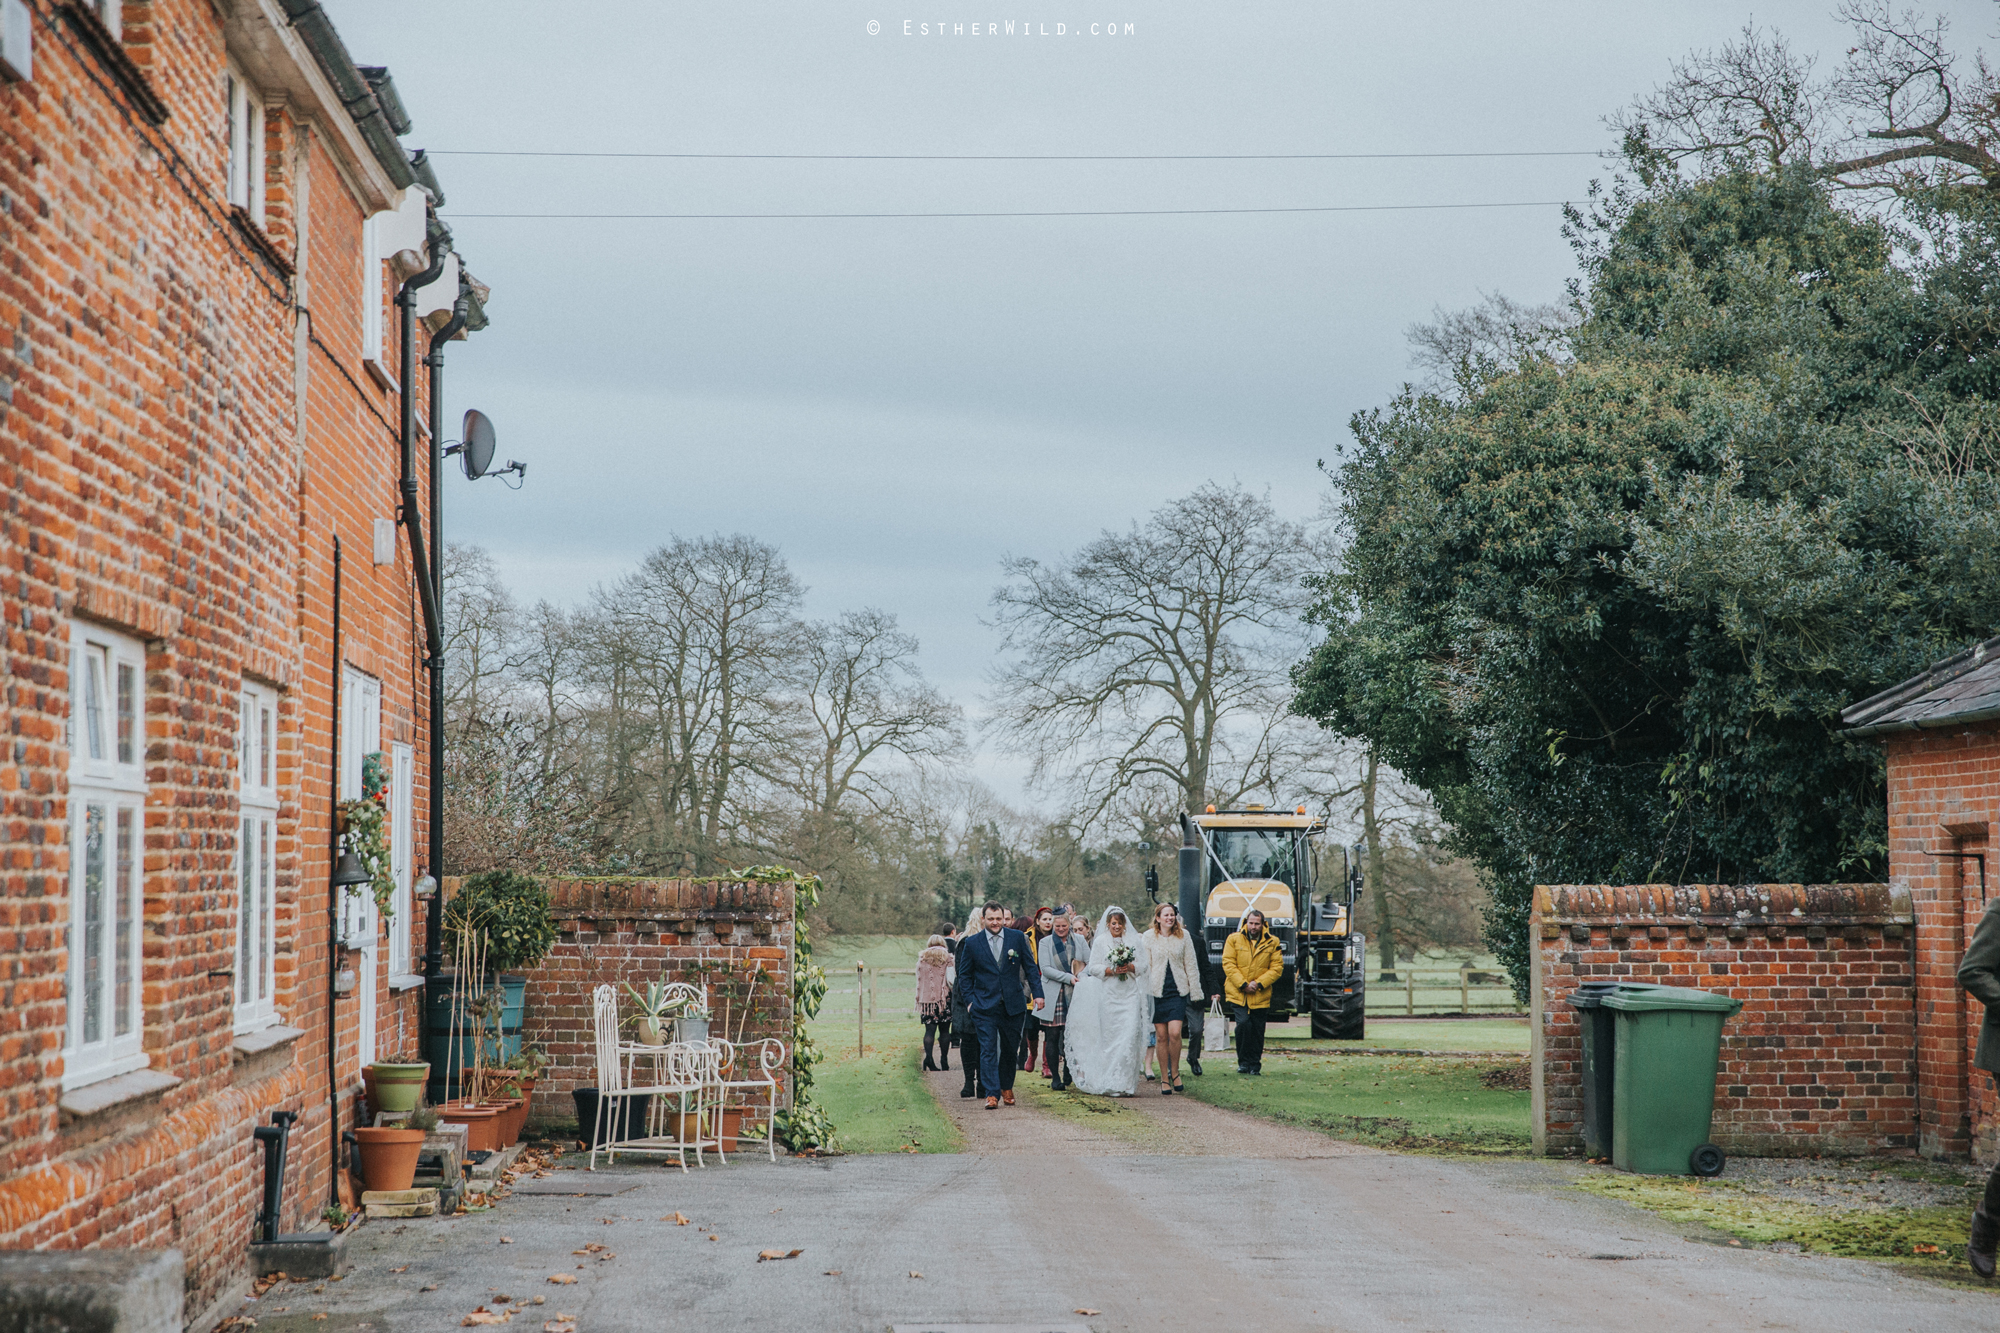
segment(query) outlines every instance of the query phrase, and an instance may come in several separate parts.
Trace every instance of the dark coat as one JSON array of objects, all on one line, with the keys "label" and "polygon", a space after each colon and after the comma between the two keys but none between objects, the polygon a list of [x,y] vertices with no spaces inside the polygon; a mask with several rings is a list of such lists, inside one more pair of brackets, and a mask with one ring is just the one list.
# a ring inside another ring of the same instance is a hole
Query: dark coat
[{"label": "dark coat", "polygon": [[1988,902],[1956,974],[1958,983],[1986,1006],[1973,1064],[1978,1068],[2000,1074],[2000,896]]},{"label": "dark coat", "polygon": [[1001,932],[1001,957],[996,963],[983,930],[962,938],[956,953],[956,979],[969,1009],[975,1013],[999,1009],[1012,1017],[1025,1013],[1028,1002],[1023,989],[1024,984],[1036,999],[1044,998],[1039,966],[1023,932],[1005,927]]}]

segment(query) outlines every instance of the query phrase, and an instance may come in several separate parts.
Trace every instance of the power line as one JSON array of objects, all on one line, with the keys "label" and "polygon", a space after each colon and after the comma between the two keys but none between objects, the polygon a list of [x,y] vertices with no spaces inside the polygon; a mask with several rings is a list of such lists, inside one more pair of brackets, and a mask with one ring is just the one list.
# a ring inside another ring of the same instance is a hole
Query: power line
[{"label": "power line", "polygon": [[590,158],[687,160],[878,161],[1065,161],[1088,162],[1129,161],[1323,161],[1556,157],[1602,157],[1598,150],[1506,151],[1380,153],[1167,154],[848,154],[637,152],[548,150],[457,150],[429,149],[428,156]]},{"label": "power line", "polygon": [[1164,209],[928,212],[778,213],[477,213],[452,211],[441,215],[453,220],[478,219],[553,220],[776,220],[969,219],[1313,214],[1388,211],[1413,211],[1561,207],[1569,201],[1517,201],[1480,203],[1324,206],[1252,208],[1200,208]]}]

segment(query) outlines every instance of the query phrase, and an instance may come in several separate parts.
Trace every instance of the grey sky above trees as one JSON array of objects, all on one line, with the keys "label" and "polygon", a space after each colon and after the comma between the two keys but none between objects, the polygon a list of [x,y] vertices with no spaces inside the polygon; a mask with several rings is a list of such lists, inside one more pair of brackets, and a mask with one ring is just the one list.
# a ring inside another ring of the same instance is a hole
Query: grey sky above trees
[{"label": "grey sky above trees", "polygon": [[[521,602],[575,606],[676,534],[749,533],[783,551],[814,621],[879,606],[920,640],[927,676],[949,700],[975,710],[999,637],[980,623],[1005,555],[1055,559],[1209,481],[1263,492],[1294,523],[1314,515],[1324,486],[1315,464],[1344,444],[1347,418],[1416,376],[1402,329],[1498,292],[1530,306],[1556,300],[1574,267],[1553,207],[1240,217],[764,222],[527,221],[465,217],[490,212],[791,212],[1448,204],[1578,199],[1607,165],[1591,157],[1312,162],[743,162],[449,156],[463,149],[784,153],[1404,153],[1606,149],[1618,136],[1603,122],[1692,50],[1719,47],[1742,26],[1742,5],[1718,3],[1363,4],[1151,2],[1131,8],[1132,40],[903,39],[899,13],[848,0],[740,5],[595,4],[575,18],[523,0],[328,0],[356,59],[387,63],[447,186],[454,228],[493,293],[491,329],[449,350],[449,416],[477,404],[498,421],[504,455],[529,461],[528,486],[447,484],[447,537],[484,545]],[[1760,4],[1755,16],[1832,69],[1851,43],[1826,2]],[[1027,767],[979,747],[973,762],[1012,801]],[[1946,5],[1965,47],[1987,39],[1991,5]],[[1021,19],[1076,18],[1030,7]]]}]

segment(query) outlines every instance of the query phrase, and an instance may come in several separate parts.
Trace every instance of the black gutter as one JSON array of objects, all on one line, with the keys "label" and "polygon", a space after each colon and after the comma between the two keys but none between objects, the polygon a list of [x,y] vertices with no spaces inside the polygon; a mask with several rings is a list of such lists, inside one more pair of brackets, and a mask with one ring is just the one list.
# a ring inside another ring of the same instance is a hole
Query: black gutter
[{"label": "black gutter", "polygon": [[2000,721],[2000,705],[1993,705],[1969,711],[1945,714],[1930,718],[1876,723],[1838,731],[1834,735],[1846,739],[1862,739],[1882,735],[1911,733],[1929,730],[1945,730],[1963,725]]},{"label": "black gutter", "polygon": [[397,189],[406,188],[415,181],[411,166],[372,87],[357,68],[334,27],[317,0],[281,0],[288,21],[308,47],[376,159]]}]

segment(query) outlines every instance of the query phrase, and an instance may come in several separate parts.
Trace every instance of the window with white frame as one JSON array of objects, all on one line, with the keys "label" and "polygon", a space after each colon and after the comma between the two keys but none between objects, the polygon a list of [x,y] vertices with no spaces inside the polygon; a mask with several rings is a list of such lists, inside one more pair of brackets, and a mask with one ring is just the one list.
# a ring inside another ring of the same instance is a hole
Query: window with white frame
[{"label": "window with white frame", "polygon": [[244,208],[259,226],[264,223],[264,109],[256,89],[231,66],[226,79],[226,101],[229,147],[227,196],[230,203]]},{"label": "window with white frame", "polygon": [[113,37],[122,39],[122,16],[123,0],[88,0],[82,7],[86,9],[103,24]]},{"label": "window with white frame", "polygon": [[385,268],[378,235],[381,227],[378,215],[371,215],[362,221],[362,340],[364,361],[380,367],[384,357],[385,322],[384,293]]},{"label": "window with white frame", "polygon": [[[365,790],[365,772],[369,756],[380,752],[381,714],[381,681],[350,666],[344,669],[342,713],[340,721],[340,799],[344,801],[360,798]],[[372,947],[377,931],[374,900],[364,885],[362,891],[342,893],[340,906],[341,936],[352,947]]]},{"label": "window with white frame", "polygon": [[276,922],[275,879],[277,792],[276,742],[278,701],[274,690],[246,683],[241,694],[239,761],[239,833],[235,882],[239,893],[237,942],[235,956],[235,1028],[242,1033],[276,1023],[275,984]]},{"label": "window with white frame", "polygon": [[64,1088],[72,1088],[143,1067],[141,1004],[142,837],[145,793],[143,724],[144,649],[136,640],[88,624],[73,625],[69,746],[69,872]]},{"label": "window with white frame", "polygon": [[391,748],[389,801],[390,805],[391,860],[395,884],[392,916],[389,923],[390,961],[389,969],[392,981],[408,979],[418,971],[412,955],[413,786],[414,760],[413,747],[397,742]]}]

